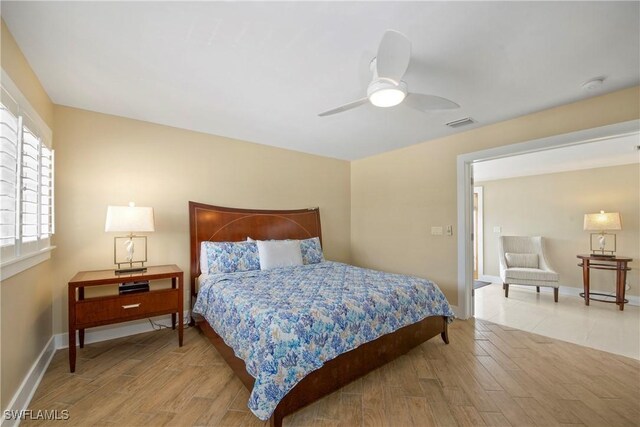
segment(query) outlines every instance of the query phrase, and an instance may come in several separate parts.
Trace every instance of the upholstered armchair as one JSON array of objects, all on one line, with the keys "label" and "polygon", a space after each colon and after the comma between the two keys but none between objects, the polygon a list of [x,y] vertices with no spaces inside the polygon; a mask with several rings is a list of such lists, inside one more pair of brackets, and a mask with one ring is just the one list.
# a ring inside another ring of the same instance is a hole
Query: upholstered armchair
[{"label": "upholstered armchair", "polygon": [[559,274],[550,267],[544,252],[543,238],[539,236],[532,237],[520,236],[501,236],[499,243],[499,255],[500,275],[503,282],[503,289],[507,298],[510,285],[517,285],[536,286],[536,290],[540,293],[540,287],[554,287],[554,301],[558,303],[559,279]]}]

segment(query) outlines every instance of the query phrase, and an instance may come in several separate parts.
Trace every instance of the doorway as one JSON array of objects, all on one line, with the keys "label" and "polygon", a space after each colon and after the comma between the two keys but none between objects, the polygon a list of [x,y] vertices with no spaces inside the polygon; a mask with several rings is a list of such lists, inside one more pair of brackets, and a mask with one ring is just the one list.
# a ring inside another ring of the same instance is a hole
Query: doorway
[{"label": "doorway", "polygon": [[631,121],[544,138],[460,155],[457,158],[457,184],[458,230],[459,230],[457,243],[458,249],[458,303],[456,313],[459,318],[466,319],[473,316],[473,299],[474,265],[475,260],[473,232],[474,228],[474,206],[473,164],[479,162],[507,157],[518,154],[531,153],[555,148],[572,146],[623,135],[637,134],[640,129],[640,119]]}]

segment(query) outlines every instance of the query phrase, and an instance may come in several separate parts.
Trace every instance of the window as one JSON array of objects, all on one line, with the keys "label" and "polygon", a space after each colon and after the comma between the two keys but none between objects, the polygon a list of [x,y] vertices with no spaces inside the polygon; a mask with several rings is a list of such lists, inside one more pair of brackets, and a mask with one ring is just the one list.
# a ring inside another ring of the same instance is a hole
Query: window
[{"label": "window", "polygon": [[0,112],[0,247],[14,245],[17,236],[16,229],[16,218],[17,180],[18,136],[19,120],[4,104],[0,104],[1,109]]},{"label": "window", "polygon": [[54,152],[51,147],[51,132],[35,112],[3,70],[0,103],[0,250],[2,273],[1,277],[4,279],[48,258],[51,247],[50,238],[54,231]]}]

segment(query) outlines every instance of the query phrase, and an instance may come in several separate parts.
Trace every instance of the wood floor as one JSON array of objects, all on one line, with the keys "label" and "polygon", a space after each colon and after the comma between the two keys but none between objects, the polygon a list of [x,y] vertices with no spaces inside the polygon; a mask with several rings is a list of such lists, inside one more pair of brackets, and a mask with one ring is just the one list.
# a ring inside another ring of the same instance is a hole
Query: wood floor
[{"label": "wood floor", "polygon": [[[450,328],[450,345],[445,345],[438,336],[397,360],[285,419],[285,426],[411,426],[547,426],[570,425],[601,426],[640,426],[640,362],[635,360],[559,341],[479,320],[455,321]],[[80,350],[76,374],[69,374],[66,349],[57,353],[31,403],[30,409],[69,409],[68,421],[50,421],[50,425],[184,426],[197,425],[253,426],[266,425],[251,414],[246,407],[248,392],[205,338],[195,328],[185,330],[185,346],[179,349],[174,331],[166,330],[89,345]],[[21,425],[48,424],[44,422],[25,421]]]}]

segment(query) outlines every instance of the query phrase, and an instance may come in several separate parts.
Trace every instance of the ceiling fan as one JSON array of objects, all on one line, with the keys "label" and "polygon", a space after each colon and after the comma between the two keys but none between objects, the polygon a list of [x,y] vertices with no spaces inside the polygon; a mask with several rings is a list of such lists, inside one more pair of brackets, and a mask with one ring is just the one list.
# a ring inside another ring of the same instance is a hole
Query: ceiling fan
[{"label": "ceiling fan", "polygon": [[408,92],[408,86],[402,79],[409,65],[411,53],[411,43],[406,36],[394,30],[386,30],[378,48],[377,55],[371,62],[370,67],[374,77],[367,88],[367,97],[318,114],[322,117],[346,111],[355,108],[368,102],[378,107],[392,107],[403,102],[407,105],[421,111],[457,109],[461,106],[448,99],[433,95],[421,94]]}]

